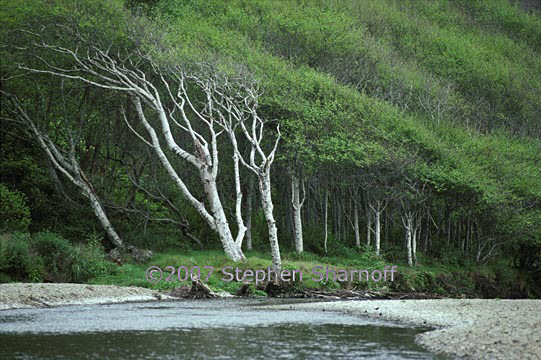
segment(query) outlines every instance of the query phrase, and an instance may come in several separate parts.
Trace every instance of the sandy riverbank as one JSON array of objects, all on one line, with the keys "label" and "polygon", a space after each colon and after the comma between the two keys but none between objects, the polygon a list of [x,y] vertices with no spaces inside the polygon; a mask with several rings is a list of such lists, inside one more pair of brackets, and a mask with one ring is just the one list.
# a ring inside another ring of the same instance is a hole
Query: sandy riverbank
[{"label": "sandy riverbank", "polygon": [[100,304],[130,302],[147,301],[154,301],[162,299],[166,297],[153,290],[139,287],[125,287],[110,285],[93,285],[61,283],[11,283],[7,284],[0,284],[0,310],[20,308],[47,307],[51,306]]},{"label": "sandy riverbank", "polygon": [[442,300],[385,300],[325,302],[278,306],[270,306],[270,308],[286,308],[340,311],[416,325],[435,327],[435,330],[420,334],[415,341],[434,352],[467,359],[541,359],[541,300],[440,299]]}]

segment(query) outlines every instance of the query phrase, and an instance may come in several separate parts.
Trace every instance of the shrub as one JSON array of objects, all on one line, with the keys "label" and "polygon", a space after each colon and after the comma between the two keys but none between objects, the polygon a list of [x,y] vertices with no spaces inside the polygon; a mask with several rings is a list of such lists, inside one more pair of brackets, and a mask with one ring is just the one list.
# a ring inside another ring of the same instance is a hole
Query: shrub
[{"label": "shrub", "polygon": [[0,272],[6,277],[16,280],[42,281],[44,272],[44,260],[30,248],[30,235],[19,233],[9,235],[4,235],[0,237]]},{"label": "shrub", "polygon": [[71,280],[77,282],[85,282],[91,278],[112,273],[114,270],[114,264],[109,261],[107,261],[103,247],[101,244],[101,240],[97,235],[93,234],[87,239],[87,244],[82,246],[77,246],[73,257],[73,261],[71,265]]},{"label": "shrub", "polygon": [[38,282],[42,281],[51,282],[83,282],[99,275],[111,273],[114,267],[112,263],[106,260],[104,252],[96,236],[90,237],[87,244],[74,246],[69,241],[57,234],[49,232],[40,232],[33,235],[18,233],[0,236],[0,276],[6,281],[12,280]]},{"label": "shrub", "polygon": [[31,248],[39,254],[46,264],[44,278],[46,281],[57,282],[69,282],[71,279],[71,269],[77,256],[75,247],[71,245],[69,241],[59,235],[47,231],[34,234],[31,243]]},{"label": "shrub", "polygon": [[0,183],[0,232],[23,231],[27,230],[31,220],[29,208],[28,208],[24,194],[17,191],[11,191],[4,185]]}]

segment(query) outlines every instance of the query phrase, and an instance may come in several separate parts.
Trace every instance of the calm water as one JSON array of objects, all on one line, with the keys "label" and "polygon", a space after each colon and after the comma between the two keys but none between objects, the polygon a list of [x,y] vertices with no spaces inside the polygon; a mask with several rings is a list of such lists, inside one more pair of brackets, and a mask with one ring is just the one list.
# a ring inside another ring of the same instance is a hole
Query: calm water
[{"label": "calm water", "polygon": [[347,359],[353,359],[363,357],[385,359],[436,359],[434,355],[414,344],[414,335],[426,329],[402,327],[394,324],[335,313],[292,310],[262,310],[250,305],[263,304],[257,300],[194,300],[171,302],[59,307],[47,309],[32,309],[0,311],[0,359]]}]

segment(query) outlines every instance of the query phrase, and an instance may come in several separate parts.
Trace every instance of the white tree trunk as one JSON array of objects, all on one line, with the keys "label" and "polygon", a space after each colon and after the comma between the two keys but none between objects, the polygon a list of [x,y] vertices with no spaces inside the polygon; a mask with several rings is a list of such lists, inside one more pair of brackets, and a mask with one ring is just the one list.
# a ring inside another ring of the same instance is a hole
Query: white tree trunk
[{"label": "white tree trunk", "polygon": [[[32,133],[40,146],[45,153],[55,169],[64,175],[72,183],[80,189],[85,196],[89,198],[90,204],[103,229],[105,230],[109,238],[115,247],[121,247],[124,245],[120,237],[109,220],[91,184],[86,178],[80,167],[75,155],[75,146],[73,142],[67,159],[46,134],[43,134],[36,126],[32,120],[14,97],[10,97],[14,106],[16,115],[21,121]],[[69,141],[73,141],[70,137]]]},{"label": "white tree trunk", "polygon": [[408,265],[413,267],[412,252],[412,238],[414,226],[414,215],[412,212],[408,211],[402,219],[403,224],[405,228],[406,232],[405,237],[406,235],[406,248]]},{"label": "white tree trunk", "polygon": [[[145,59],[155,70],[153,76],[147,78],[144,72],[131,61],[95,44],[82,52],[55,45],[51,46],[42,39],[34,44],[41,49],[71,57],[73,61],[66,68],[45,64],[46,69],[24,68],[29,71],[82,81],[89,85],[128,94],[134,102],[139,120],[151,138],[150,142],[133,128],[123,113],[126,124],[137,137],[153,149],[169,175],[188,201],[218,235],[228,257],[235,261],[245,258],[240,247],[245,231],[237,199],[236,214],[239,230],[236,240],[234,240],[217,192],[216,179],[218,172],[218,149],[217,138],[222,131],[216,132],[216,125],[229,132],[230,137],[234,132],[234,128],[239,124],[252,145],[252,164],[256,148],[263,160],[262,165],[270,167],[280,138],[279,129],[273,150],[267,157],[260,146],[263,135],[263,120],[257,115],[258,95],[256,84],[235,81],[234,85],[210,67],[202,66],[203,71],[210,70],[202,75],[198,73],[189,75],[180,66],[161,71],[154,61],[149,57]],[[194,197],[169,161],[162,148],[155,130],[145,117],[142,102],[154,112],[161,126],[161,133],[169,150],[198,169],[210,208],[210,214],[203,202]],[[192,153],[180,146],[176,141],[171,126],[191,140]],[[203,106],[192,103],[188,90],[193,83],[204,95]],[[246,129],[245,122],[248,118],[252,120],[252,132]],[[233,145],[236,158],[242,160],[235,143]],[[236,187],[238,191],[238,166],[235,172]],[[205,130],[199,133],[198,129],[202,126]],[[199,126],[191,126],[195,122]],[[164,96],[168,99],[162,102]],[[237,191],[237,197],[242,195]]]},{"label": "white tree trunk", "polygon": [[[234,171],[236,198],[235,214],[236,218],[238,231],[237,236],[235,240],[235,244],[237,247],[240,254],[244,257],[242,253],[242,243],[246,233],[247,228],[244,223],[244,219],[242,217],[242,198],[243,198],[241,185],[239,163],[238,153],[235,150],[233,154]],[[234,146],[236,146],[236,138],[234,141]]]},{"label": "white tree trunk", "polygon": [[[261,146],[263,140],[264,126],[267,121],[260,118],[256,110],[258,106],[258,98],[257,89],[243,86],[241,92],[244,99],[244,106],[248,106],[248,111],[239,110],[237,106],[227,102],[220,104],[227,111],[229,120],[223,120],[223,128],[229,135],[232,140],[233,148],[236,154],[243,165],[255,174],[258,178],[262,207],[267,224],[272,258],[273,268],[277,270],[281,269],[281,259],[278,240],[277,227],[273,212],[273,208],[270,171],[281,136],[279,126],[276,127],[277,136],[274,142],[274,146],[270,152],[266,153]],[[248,162],[245,160],[240,152],[235,139],[235,127],[240,127],[244,136],[251,146],[251,149]],[[242,96],[239,92],[238,96]]]},{"label": "white tree trunk", "polygon": [[476,258],[476,262],[479,262],[481,258],[481,253],[483,248],[481,242],[481,231],[480,226],[478,226],[477,237],[476,235],[477,245]]},{"label": "white tree trunk", "polygon": [[381,239],[381,212],[382,212],[381,208],[381,204],[378,200],[377,205],[377,207],[375,213],[375,251],[376,255],[380,255]]},{"label": "white tree trunk", "polygon": [[253,247],[252,240],[252,214],[253,210],[254,190],[254,176],[250,174],[249,178],[248,189],[247,193],[246,206],[246,218],[245,222],[246,228],[246,250],[251,251]]},{"label": "white tree trunk", "polygon": [[276,221],[275,221],[273,213],[273,204],[271,195],[270,170],[262,174],[259,179],[259,185],[261,194],[263,211],[265,216],[268,228],[269,239],[271,250],[272,263],[275,270],[279,270],[281,267],[281,259],[278,240]]},{"label": "white tree trunk", "polygon": [[295,248],[297,254],[303,254],[303,242],[302,223],[301,210],[304,200],[304,198],[301,202],[300,189],[300,179],[296,175],[292,175],[291,178],[292,200],[293,216],[293,228]]},{"label": "white tree trunk", "polygon": [[417,245],[417,238],[419,234],[418,228],[416,225],[415,228],[413,232],[412,237],[411,251],[413,260],[413,263],[416,267],[417,263],[416,251]]},{"label": "white tree trunk", "polygon": [[[199,172],[203,187],[212,215],[206,209],[204,203],[194,197],[173,167],[162,149],[156,132],[147,120],[145,115],[139,98],[133,98],[139,119],[147,131],[151,139],[151,146],[160,161],[167,171],[172,180],[181,191],[185,197],[203,218],[206,222],[218,235],[227,256],[234,261],[239,261],[244,259],[244,255],[235,242],[231,233],[228,222],[219,197],[216,181],[217,165],[217,154],[213,153],[214,161],[214,166],[212,167],[208,164],[210,156],[206,150],[200,146],[198,149],[199,157],[194,157],[190,162],[196,162]],[[165,111],[161,108],[160,112]]]},{"label": "white tree trunk", "polygon": [[334,206],[330,205],[334,210],[334,216],[335,214],[334,220],[336,231],[336,238],[339,242],[340,241],[342,237],[342,226],[341,211],[340,196],[337,189],[336,191],[335,189],[335,195],[333,198]]},{"label": "white tree trunk", "polygon": [[217,187],[216,180],[213,175],[204,169],[201,171],[201,175],[204,189],[214,221],[216,231],[222,243],[225,253],[234,261],[239,261],[245,258],[242,251],[234,240],[230,229],[229,224],[222,206]]},{"label": "white tree trunk", "polygon": [[408,226],[406,229],[406,248],[408,265],[411,266],[413,265],[412,258],[412,233],[410,228]]},{"label": "white tree trunk", "polygon": [[367,210],[367,228],[366,245],[369,246],[371,245],[371,241],[372,229],[372,215],[370,211],[371,210]]},{"label": "white tree trunk", "polygon": [[353,198],[354,211],[354,215],[353,213],[354,219],[354,230],[355,246],[356,248],[360,248],[361,244],[360,243],[360,232],[358,214],[358,202],[357,198]]},{"label": "white tree trunk", "polygon": [[115,247],[122,247],[123,243],[120,237],[109,220],[97,197],[92,190],[89,188],[85,190],[90,202],[91,206],[102,227],[106,232],[109,238]]}]

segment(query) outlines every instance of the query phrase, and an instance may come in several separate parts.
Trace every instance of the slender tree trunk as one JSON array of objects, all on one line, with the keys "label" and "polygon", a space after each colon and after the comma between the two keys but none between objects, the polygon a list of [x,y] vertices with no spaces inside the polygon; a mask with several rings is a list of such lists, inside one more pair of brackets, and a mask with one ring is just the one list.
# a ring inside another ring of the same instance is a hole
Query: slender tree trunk
[{"label": "slender tree trunk", "polygon": [[428,247],[430,231],[430,207],[429,207],[426,214],[426,221],[424,238],[423,249],[423,253],[426,255],[428,251]]},{"label": "slender tree trunk", "polygon": [[390,223],[389,216],[389,212],[385,210],[384,213],[384,232],[385,246],[388,247],[389,245],[389,232],[390,234],[389,227]]},{"label": "slender tree trunk", "polygon": [[338,238],[337,217],[336,212],[337,207],[336,206],[336,202],[335,193],[332,188],[329,192],[329,199],[330,217],[330,221],[332,225],[332,230],[331,228],[332,234],[333,234],[335,239],[339,239]]},{"label": "slender tree trunk", "polygon": [[51,151],[51,148],[55,146],[51,143],[47,144],[48,141],[44,141],[45,138],[32,123],[30,126],[37,138],[41,146],[57,169],[64,173],[71,181],[73,183],[78,186],[89,199],[92,208],[101,225],[106,232],[109,238],[115,247],[123,247],[123,242],[109,220],[100,202],[91,185],[85,180],[85,177],[77,162],[75,161],[75,157],[70,161],[71,169],[62,167],[62,163],[67,163],[66,160],[57,159],[53,154],[60,158],[59,151]]},{"label": "slender tree trunk", "polygon": [[[244,258],[242,250],[242,244],[245,237],[246,229],[242,215],[242,199],[243,195],[240,177],[239,158],[236,150],[233,154],[234,173],[235,185],[235,195],[236,199],[235,204],[235,216],[237,223],[237,228],[238,230],[236,239],[234,241],[236,247],[239,254]],[[213,170],[213,179],[216,184],[216,180],[217,172]],[[234,146],[236,146],[236,138],[233,142]],[[228,223],[227,225],[228,230],[231,231]],[[221,205],[220,207],[223,213],[223,208]],[[227,220],[224,212],[224,218]]]},{"label": "slender tree trunk", "polygon": [[261,194],[262,206],[265,217],[267,223],[273,268],[278,271],[281,267],[281,261],[276,222],[273,213],[273,204],[271,194],[270,169],[263,173],[259,177],[259,185]]},{"label": "slender tree trunk", "polygon": [[292,202],[293,216],[293,228],[295,249],[297,254],[301,254],[303,251],[303,241],[302,224],[301,209],[303,205],[304,199],[301,200],[300,191],[300,180],[296,175],[292,175],[291,178]]},{"label": "slender tree trunk", "polygon": [[376,255],[380,255],[381,237],[381,226],[380,219],[382,210],[381,209],[381,202],[377,200],[377,208],[375,212],[375,249]]},{"label": "slender tree trunk", "polygon": [[335,215],[336,231],[336,237],[339,242],[342,238],[342,232],[341,225],[342,227],[341,220],[341,214],[340,197],[338,191],[338,190],[335,191],[334,202],[334,211]]},{"label": "slender tree trunk", "polygon": [[354,230],[355,246],[356,248],[360,248],[361,244],[360,243],[360,234],[358,208],[358,200],[354,194],[353,205],[354,226]]},{"label": "slender tree trunk", "polygon": [[47,158],[47,170],[49,175],[53,182],[56,192],[63,198],[67,201],[79,205],[73,200],[72,200],[65,190],[63,185],[59,178],[54,166],[50,160],[51,159]]},{"label": "slender tree trunk", "polygon": [[445,233],[444,228],[445,224],[443,219],[444,217],[444,213],[443,208],[444,207],[440,206],[438,208],[438,225],[436,228],[436,234],[435,236],[437,240],[441,239],[441,233],[442,231],[444,235]]},{"label": "slender tree trunk", "polygon": [[249,178],[246,205],[246,218],[245,222],[246,230],[246,248],[249,252],[253,247],[252,240],[252,214],[253,210],[254,190],[254,175],[250,173]]},{"label": "slender tree trunk", "polygon": [[417,255],[416,257],[417,241],[418,237],[420,234],[420,229],[418,226],[414,225],[414,230],[412,236],[411,252],[412,252],[413,263],[416,267],[417,263]]},{"label": "slender tree trunk", "polygon": [[470,252],[468,251],[469,247],[472,227],[471,226],[471,219],[469,216],[468,219],[466,227],[465,252],[466,253]]},{"label": "slender tree trunk", "polygon": [[63,154],[51,140],[47,135],[42,133],[36,126],[32,120],[18,102],[14,96],[11,99],[17,116],[26,127],[31,131],[39,145],[45,153],[53,167],[54,176],[56,176],[55,169],[61,173],[71,182],[81,190],[84,195],[88,197],[92,208],[101,225],[106,232],[109,238],[115,247],[123,247],[123,243],[120,237],[109,220],[92,186],[81,169],[75,153],[75,144],[73,138],[69,137],[70,149],[66,158]]},{"label": "slender tree trunk", "polygon": [[481,253],[482,249],[481,242],[481,230],[479,225],[478,223],[477,229],[477,233],[476,242],[477,240],[476,262],[479,262],[480,260]]},{"label": "slender tree trunk", "polygon": [[204,189],[214,221],[216,231],[220,238],[226,254],[234,261],[239,261],[245,259],[242,251],[239,246],[235,242],[219,196],[216,180],[212,174],[204,168],[202,168],[200,173]]},{"label": "slender tree trunk", "polygon": [[[171,164],[161,146],[155,130],[147,120],[142,107],[141,100],[135,96],[134,102],[139,119],[147,131],[151,139],[153,149],[158,158],[175,184],[182,192],[185,197],[203,218],[208,225],[217,233],[227,256],[234,261],[239,261],[245,258],[239,246],[235,243],[219,197],[216,183],[217,167],[216,162],[213,167],[207,163],[213,157],[217,162],[217,153],[216,136],[213,137],[214,151],[213,155],[209,154],[209,151],[198,145],[198,157],[191,155],[184,155],[184,157],[188,157],[197,167],[203,187],[212,215],[206,209],[204,203],[200,201],[191,194],[183,180],[179,176]],[[163,132],[168,140],[168,148],[182,158],[183,156],[182,150],[176,150],[175,144],[172,139],[168,124],[166,119],[162,119]],[[159,112],[161,118],[166,118],[165,111],[163,110]]]},{"label": "slender tree trunk", "polygon": [[91,206],[93,210],[101,225],[106,232],[109,238],[115,247],[122,247],[123,243],[120,237],[110,222],[96,195],[94,193],[90,188],[86,188],[86,193],[90,201]]},{"label": "slender tree trunk", "polygon": [[371,241],[372,229],[372,214],[368,208],[366,215],[367,217],[367,238],[366,245],[369,246],[371,245]]},{"label": "slender tree trunk", "polygon": [[405,217],[406,239],[406,248],[408,265],[413,267],[412,252],[412,232],[413,224],[412,213],[408,212]]},{"label": "slender tree trunk", "polygon": [[325,255],[327,255],[327,251],[328,231],[328,190],[329,189],[325,188],[324,197],[324,245],[324,249]]}]

